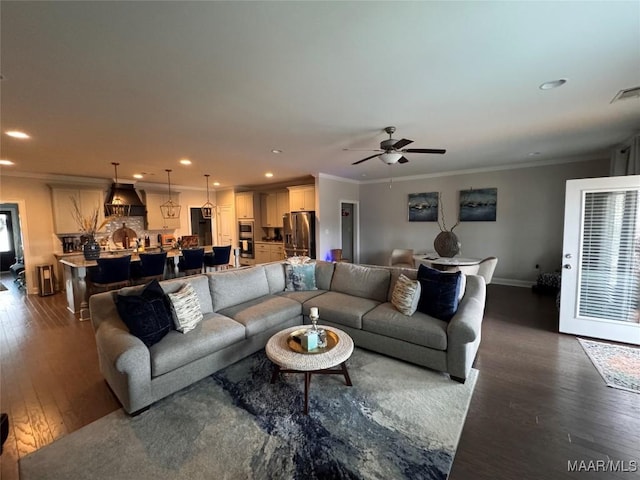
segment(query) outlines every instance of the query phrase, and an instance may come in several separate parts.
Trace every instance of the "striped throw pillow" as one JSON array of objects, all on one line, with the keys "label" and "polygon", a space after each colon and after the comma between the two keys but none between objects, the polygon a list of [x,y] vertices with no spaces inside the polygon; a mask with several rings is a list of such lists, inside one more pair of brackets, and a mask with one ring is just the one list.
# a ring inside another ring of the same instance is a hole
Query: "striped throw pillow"
[{"label": "striped throw pillow", "polygon": [[409,316],[414,314],[417,308],[421,292],[421,287],[420,282],[412,280],[403,274],[401,274],[396,283],[392,295],[391,301],[395,308],[399,310],[403,314]]},{"label": "striped throw pillow", "polygon": [[176,292],[167,294],[171,304],[172,315],[176,330],[186,333],[194,329],[203,318],[200,305],[197,294],[189,282],[187,283]]}]

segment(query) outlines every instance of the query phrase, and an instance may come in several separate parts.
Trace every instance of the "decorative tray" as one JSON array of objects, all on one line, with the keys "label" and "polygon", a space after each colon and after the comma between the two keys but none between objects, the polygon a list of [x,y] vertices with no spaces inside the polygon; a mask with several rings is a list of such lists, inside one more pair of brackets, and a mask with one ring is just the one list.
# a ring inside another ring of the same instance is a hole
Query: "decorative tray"
[{"label": "decorative tray", "polygon": [[305,354],[317,354],[327,352],[336,346],[339,342],[339,338],[337,334],[331,330],[325,329],[327,344],[325,347],[319,347],[309,351],[305,350],[298,338],[311,328],[302,328],[291,333],[287,339],[287,344],[290,349],[295,352]]}]

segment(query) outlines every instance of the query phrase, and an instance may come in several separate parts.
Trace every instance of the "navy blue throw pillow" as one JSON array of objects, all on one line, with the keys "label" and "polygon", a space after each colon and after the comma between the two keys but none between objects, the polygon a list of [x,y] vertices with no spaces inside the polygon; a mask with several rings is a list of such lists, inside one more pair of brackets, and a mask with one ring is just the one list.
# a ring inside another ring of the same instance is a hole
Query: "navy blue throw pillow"
[{"label": "navy blue throw pillow", "polygon": [[158,342],[173,328],[173,322],[164,291],[156,279],[145,286],[140,294],[124,295],[118,294],[116,304],[118,313],[132,334],[139,338],[149,347]]},{"label": "navy blue throw pillow", "polygon": [[461,284],[461,272],[443,272],[427,267],[424,265],[420,265],[417,276],[417,280],[421,283],[421,294],[417,310],[439,319],[449,321],[455,314],[458,307]]}]

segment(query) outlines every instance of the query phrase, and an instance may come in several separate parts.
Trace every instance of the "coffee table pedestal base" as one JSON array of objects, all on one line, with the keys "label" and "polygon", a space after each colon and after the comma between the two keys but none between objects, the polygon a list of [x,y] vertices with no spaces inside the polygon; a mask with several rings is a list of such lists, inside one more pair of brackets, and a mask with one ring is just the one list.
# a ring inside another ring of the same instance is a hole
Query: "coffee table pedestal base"
[{"label": "coffee table pedestal base", "polygon": [[346,364],[346,362],[342,362],[338,368],[332,369],[326,369],[306,371],[288,369],[284,369],[277,365],[274,365],[274,369],[271,380],[271,384],[275,383],[280,373],[304,373],[305,377],[304,402],[304,414],[308,416],[309,391],[310,383],[312,374],[318,374],[329,375],[333,374],[344,375],[346,386],[352,386],[352,385]]}]

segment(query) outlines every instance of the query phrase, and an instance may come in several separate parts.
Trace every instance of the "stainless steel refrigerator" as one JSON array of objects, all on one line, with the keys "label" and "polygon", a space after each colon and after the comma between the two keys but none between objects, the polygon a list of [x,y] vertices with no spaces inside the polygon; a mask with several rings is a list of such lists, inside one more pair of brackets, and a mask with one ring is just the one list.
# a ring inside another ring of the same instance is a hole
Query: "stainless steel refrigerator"
[{"label": "stainless steel refrigerator", "polygon": [[286,256],[308,256],[315,259],[315,212],[291,212],[293,213],[283,215],[284,245]]}]

